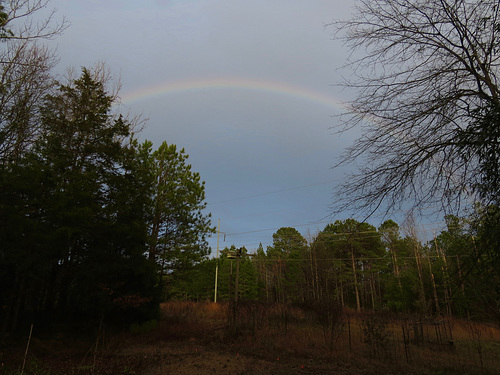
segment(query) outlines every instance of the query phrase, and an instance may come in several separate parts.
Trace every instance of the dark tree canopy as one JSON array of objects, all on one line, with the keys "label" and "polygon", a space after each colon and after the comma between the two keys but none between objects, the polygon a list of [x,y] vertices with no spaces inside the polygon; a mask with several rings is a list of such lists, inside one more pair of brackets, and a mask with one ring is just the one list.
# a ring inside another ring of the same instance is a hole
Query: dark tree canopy
[{"label": "dark tree canopy", "polygon": [[345,85],[357,92],[341,129],[362,125],[364,132],[345,153],[339,165],[355,163],[360,167],[338,190],[341,201],[337,209],[353,208],[370,213],[380,208],[390,211],[410,202],[416,208],[457,209],[475,200],[491,201],[497,193],[499,140],[497,115],[500,93],[498,86],[500,27],[500,6],[497,0],[360,0],[351,19],[334,23],[339,36],[353,52],[349,67],[353,69],[352,79],[346,80]]},{"label": "dark tree canopy", "polygon": [[[101,321],[126,324],[133,321],[156,318],[159,308],[161,268],[191,268],[209,253],[205,238],[211,231],[209,215],[204,214],[204,185],[198,173],[192,171],[184,151],[165,143],[154,153],[149,142],[140,145],[134,137],[134,122],[112,111],[116,96],[108,91],[101,65],[92,70],[83,69],[80,77],[55,86],[41,101],[35,123],[38,131],[30,147],[13,159],[0,164],[0,283],[4,286],[0,295],[0,332],[13,330],[33,320],[40,326],[52,322],[91,324]],[[152,230],[155,223],[159,229],[156,233]]]}]

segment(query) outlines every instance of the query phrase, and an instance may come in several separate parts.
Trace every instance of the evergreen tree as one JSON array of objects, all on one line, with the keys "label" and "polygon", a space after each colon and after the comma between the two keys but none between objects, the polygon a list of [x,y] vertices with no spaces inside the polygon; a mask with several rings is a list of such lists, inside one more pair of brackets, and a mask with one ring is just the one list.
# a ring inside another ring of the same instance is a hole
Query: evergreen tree
[{"label": "evergreen tree", "polygon": [[184,278],[189,278],[189,271],[199,262],[206,258],[210,252],[206,239],[209,234],[216,230],[211,227],[210,214],[205,214],[205,183],[201,179],[199,173],[192,171],[191,165],[187,163],[188,156],[183,149],[178,150],[176,146],[163,142],[156,151],[152,151],[152,142],[146,141],[141,148],[145,154],[144,163],[149,170],[150,178],[152,182],[151,199],[148,226],[148,255],[150,260],[156,262],[160,267],[162,278],[168,281],[166,287],[172,287],[174,280],[178,282]]},{"label": "evergreen tree", "polygon": [[418,300],[417,291],[418,280],[414,265],[414,262],[410,262],[410,256],[412,253],[412,241],[408,238],[402,238],[400,234],[400,229],[398,224],[391,220],[387,220],[380,225],[379,230],[383,244],[386,250],[386,268],[382,272],[384,287],[384,300],[388,308],[395,311],[404,312],[414,311],[414,301]]},{"label": "evergreen tree", "polygon": [[[90,320],[119,315],[124,319],[146,318],[155,312],[156,276],[153,263],[144,256],[147,231],[145,213],[146,191],[135,185],[141,179],[134,160],[136,151],[134,144],[125,142],[130,136],[131,125],[120,116],[113,116],[110,111],[114,98],[106,93],[103,82],[96,81],[88,69],[83,69],[81,78],[59,85],[58,91],[46,97],[41,112],[41,134],[32,151],[16,165],[4,168],[1,211],[9,216],[1,216],[5,221],[17,209],[21,213],[16,216],[18,228],[14,228],[6,221],[6,228],[13,229],[10,233],[3,229],[1,236],[13,285],[12,294],[7,299],[16,303],[5,313],[11,327],[15,327],[19,316],[35,316],[49,319],[67,317]],[[22,190],[15,189],[26,182]]]},{"label": "evergreen tree", "polygon": [[307,254],[307,243],[303,236],[295,229],[290,227],[283,227],[273,234],[273,245],[267,247],[267,257],[269,261],[271,287],[275,302],[287,303],[293,301],[304,301],[304,296],[301,287],[305,281],[303,268],[305,263],[305,258]]},{"label": "evergreen tree", "polygon": [[469,261],[465,264],[466,270],[466,274],[467,289],[473,298],[472,305],[475,309],[476,316],[482,319],[493,319],[498,323],[500,320],[500,252],[500,208],[494,204],[486,207],[477,207],[475,212],[471,219],[472,250],[472,256],[468,257]]},{"label": "evergreen tree", "polygon": [[373,226],[367,223],[360,223],[353,219],[348,219],[344,221],[337,220],[334,224],[328,224],[316,239],[326,251],[322,251],[330,266],[325,270],[334,274],[327,279],[334,280],[335,285],[341,288],[340,298],[343,305],[348,304],[354,305],[358,311],[363,307],[369,306],[373,309],[381,303],[380,289],[380,280],[377,276],[383,260],[384,252],[379,233]]}]

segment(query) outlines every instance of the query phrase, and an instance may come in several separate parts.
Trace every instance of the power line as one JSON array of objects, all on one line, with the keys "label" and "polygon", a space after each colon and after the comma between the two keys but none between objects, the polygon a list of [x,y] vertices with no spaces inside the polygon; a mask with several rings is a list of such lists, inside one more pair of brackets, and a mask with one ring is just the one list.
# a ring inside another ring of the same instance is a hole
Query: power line
[{"label": "power line", "polygon": [[[256,258],[248,259],[248,261],[253,262],[273,263],[280,260],[287,262],[310,262],[312,258],[270,258],[265,255],[264,254],[265,258]],[[442,259],[442,255],[437,255],[423,254],[420,256],[398,256],[398,260],[411,260],[419,258],[426,259]],[[372,257],[356,256],[353,260],[360,262],[365,261],[382,260],[390,262],[394,261],[390,258],[388,253],[386,256]],[[314,261],[338,261],[351,262],[353,258],[351,257],[329,257],[325,258],[323,257],[321,258],[314,258]],[[471,254],[453,254],[451,255],[445,255],[446,258],[462,257],[471,257],[475,255]]]},{"label": "power line", "polygon": [[317,224],[325,223],[327,222],[312,222],[308,223],[290,226],[283,226],[270,228],[243,232],[229,233],[226,235],[231,236],[235,236],[245,234],[257,233],[261,232],[265,232],[269,231],[278,230],[282,228],[293,228],[300,227]]},{"label": "power line", "polygon": [[[330,221],[320,221],[316,222],[311,222],[297,225],[293,225],[268,228],[249,231],[229,233],[226,234],[227,237],[232,236],[236,236],[246,234],[258,233],[271,231],[276,230],[283,228],[294,228],[318,224],[333,223]],[[369,233],[375,235],[381,234],[376,230],[372,230],[368,231],[345,232],[335,233],[323,233],[322,236],[335,236],[350,235],[365,234]],[[426,229],[422,228],[418,231],[428,232],[443,229],[440,227],[434,226],[441,223],[429,223],[424,225],[426,226],[433,225],[433,227]]]},{"label": "power line", "polygon": [[316,186],[334,183],[339,181],[338,179],[336,180],[332,180],[311,184],[305,185],[286,188],[278,190],[265,192],[252,195],[245,196],[228,199],[214,202],[207,202],[207,206],[224,203],[247,199],[259,197],[267,195],[280,193],[290,191],[302,189]]}]

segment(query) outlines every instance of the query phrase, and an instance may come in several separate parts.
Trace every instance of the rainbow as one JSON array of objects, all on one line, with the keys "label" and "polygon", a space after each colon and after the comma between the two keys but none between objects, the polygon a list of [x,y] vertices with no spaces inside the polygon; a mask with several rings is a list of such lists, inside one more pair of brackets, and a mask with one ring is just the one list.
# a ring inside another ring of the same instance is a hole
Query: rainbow
[{"label": "rainbow", "polygon": [[346,105],[341,101],[335,98],[316,91],[282,82],[241,78],[209,78],[203,79],[165,82],[155,85],[138,89],[124,94],[121,98],[121,102],[128,105],[139,101],[162,96],[173,95],[188,92],[197,92],[209,90],[241,90],[261,92],[287,96],[302,100],[314,102],[327,107],[344,110]]}]

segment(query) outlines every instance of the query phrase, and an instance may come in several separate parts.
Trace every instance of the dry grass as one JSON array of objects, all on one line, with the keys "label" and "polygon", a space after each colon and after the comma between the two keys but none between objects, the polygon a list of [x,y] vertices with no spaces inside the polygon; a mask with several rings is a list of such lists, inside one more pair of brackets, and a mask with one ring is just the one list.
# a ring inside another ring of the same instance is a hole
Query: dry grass
[{"label": "dry grass", "polygon": [[[93,374],[196,374],[200,373],[227,374],[356,374],[458,374],[497,374],[500,367],[500,331],[496,326],[453,319],[427,320],[416,317],[401,317],[384,314],[360,314],[346,310],[340,318],[332,336],[326,335],[314,311],[285,305],[270,305],[254,303],[241,303],[235,314],[229,304],[170,302],[161,305],[162,316],[158,324],[145,325],[142,332],[107,335],[100,346],[97,355],[88,355],[89,350],[93,353],[93,343],[73,342],[69,339],[44,341],[35,337],[30,348],[25,374]],[[18,374],[14,365],[4,363],[0,368],[0,375]],[[22,363],[23,346],[21,344],[14,364]]]},{"label": "dry grass", "polygon": [[280,357],[309,360],[313,358],[332,361],[336,361],[342,358],[352,358],[357,362],[368,360],[387,364],[396,369],[403,368],[421,369],[421,373],[460,373],[495,374],[500,366],[500,330],[496,326],[443,317],[439,319],[423,319],[419,317],[403,317],[386,314],[360,314],[350,311],[345,311],[338,324],[333,338],[326,337],[318,320],[311,311],[285,305],[241,304],[237,310],[235,323],[230,318],[231,308],[227,305],[184,303],[168,303],[163,308],[170,317],[177,314],[183,321],[185,331],[191,331],[185,326],[196,325],[202,321],[206,327],[218,327],[217,333],[209,337],[214,345],[228,345],[254,357],[269,360]]}]

